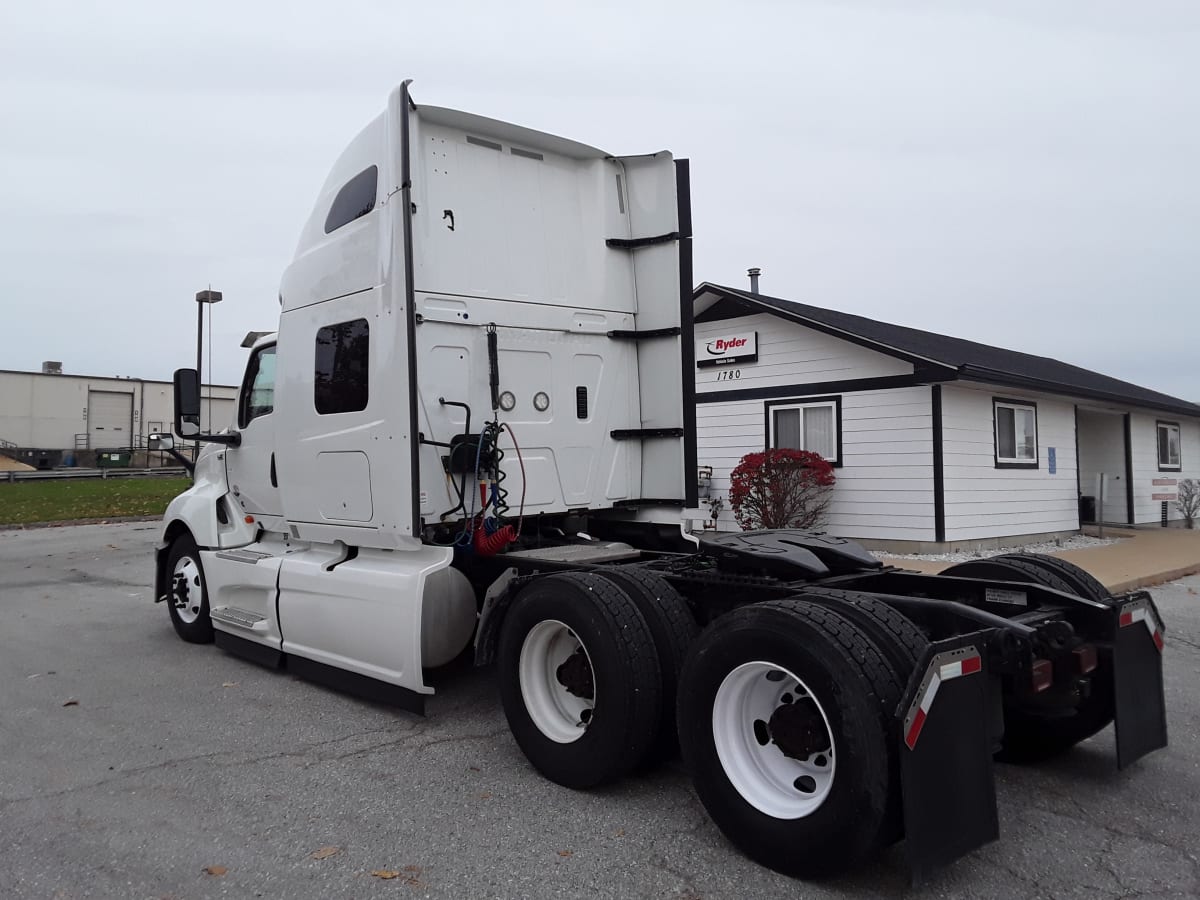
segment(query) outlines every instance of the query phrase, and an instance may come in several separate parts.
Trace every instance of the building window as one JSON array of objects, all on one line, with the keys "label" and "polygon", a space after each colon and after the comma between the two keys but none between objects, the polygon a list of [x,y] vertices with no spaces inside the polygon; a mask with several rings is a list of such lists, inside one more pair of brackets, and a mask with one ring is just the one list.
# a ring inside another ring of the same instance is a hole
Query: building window
[{"label": "building window", "polygon": [[1009,467],[1036,468],[1038,464],[1037,421],[1036,404],[1026,402],[994,399],[995,464],[998,468]]},{"label": "building window", "polygon": [[327,234],[373,211],[376,199],[378,170],[376,166],[371,166],[352,178],[343,186],[334,199],[326,219],[324,230]]},{"label": "building window", "polygon": [[804,450],[818,454],[835,465],[841,465],[840,416],[840,397],[823,397],[800,401],[786,401],[767,404],[769,447]]},{"label": "building window", "polygon": [[239,427],[244,428],[254,419],[272,412],[275,377],[276,349],[275,344],[259,349],[252,357],[248,364],[239,400],[238,421]]},{"label": "building window", "polygon": [[320,328],[317,333],[314,383],[316,412],[323,415],[361,411],[367,407],[368,396],[369,329],[367,319],[357,319]]},{"label": "building window", "polygon": [[1159,470],[1177,470],[1181,468],[1180,427],[1178,423],[1159,421],[1157,425],[1157,444],[1158,464]]}]

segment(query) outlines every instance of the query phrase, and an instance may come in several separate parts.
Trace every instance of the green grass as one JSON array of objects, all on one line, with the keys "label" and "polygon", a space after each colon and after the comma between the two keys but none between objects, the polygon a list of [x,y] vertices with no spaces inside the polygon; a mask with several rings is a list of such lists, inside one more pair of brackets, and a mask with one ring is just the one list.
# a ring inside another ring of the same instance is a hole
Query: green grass
[{"label": "green grass", "polygon": [[191,485],[190,477],[153,477],[85,478],[7,483],[0,481],[0,525],[128,516],[146,516],[162,514],[170,500]]}]

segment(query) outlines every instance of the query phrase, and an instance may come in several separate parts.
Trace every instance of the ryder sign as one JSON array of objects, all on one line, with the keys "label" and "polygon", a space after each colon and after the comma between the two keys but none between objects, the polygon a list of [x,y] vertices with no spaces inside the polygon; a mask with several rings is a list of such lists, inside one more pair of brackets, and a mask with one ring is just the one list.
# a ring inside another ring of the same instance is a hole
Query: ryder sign
[{"label": "ryder sign", "polygon": [[695,353],[698,368],[728,365],[746,362],[753,362],[757,360],[757,332],[742,332],[722,334],[711,338],[697,340]]}]

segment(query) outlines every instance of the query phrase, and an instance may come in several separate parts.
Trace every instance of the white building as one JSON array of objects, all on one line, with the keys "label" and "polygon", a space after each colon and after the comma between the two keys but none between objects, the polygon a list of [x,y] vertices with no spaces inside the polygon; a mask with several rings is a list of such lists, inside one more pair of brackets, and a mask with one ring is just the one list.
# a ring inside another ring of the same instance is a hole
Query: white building
[{"label": "white building", "polygon": [[[1063,535],[1098,517],[1097,475],[1104,472],[1107,491],[1102,514],[1105,523],[1140,525],[1180,519],[1172,500],[1178,479],[1200,477],[1200,406],[1061,362],[707,283],[694,290],[696,352],[698,463],[713,466],[712,496],[727,497],[730,472],[744,454],[777,445],[816,451],[834,463],[837,479],[826,530],[895,549],[994,543],[1001,539]],[[726,508],[719,527],[737,529]]]},{"label": "white building", "polygon": [[[94,450],[145,447],[147,434],[172,429],[173,391],[171,382],[139,379],[56,374],[54,364],[46,364],[44,373],[0,370],[0,446],[52,450]],[[202,419],[206,429],[211,420],[214,431],[231,425],[237,389],[230,385],[205,386]]]}]

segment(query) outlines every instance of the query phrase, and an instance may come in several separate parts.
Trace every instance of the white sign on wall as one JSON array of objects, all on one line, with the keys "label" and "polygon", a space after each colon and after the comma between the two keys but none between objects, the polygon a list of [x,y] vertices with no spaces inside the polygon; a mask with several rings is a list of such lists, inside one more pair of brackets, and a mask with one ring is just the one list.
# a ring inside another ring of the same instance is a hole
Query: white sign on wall
[{"label": "white sign on wall", "polygon": [[695,354],[698,368],[738,364],[757,361],[757,332],[738,332],[719,335],[709,339],[700,339],[696,341]]}]

